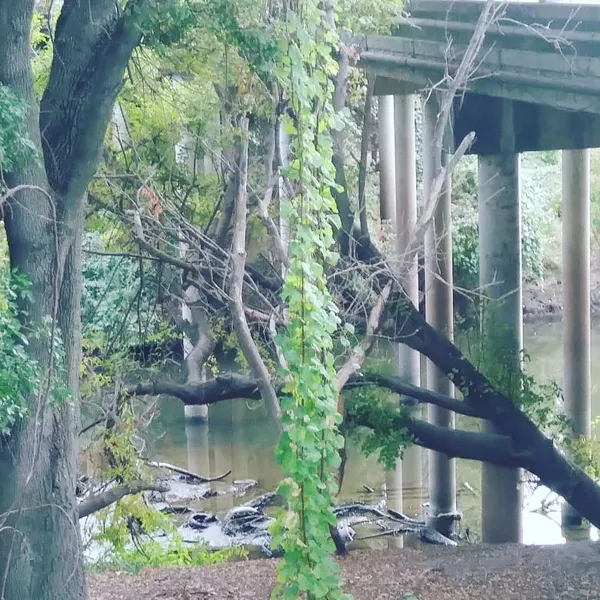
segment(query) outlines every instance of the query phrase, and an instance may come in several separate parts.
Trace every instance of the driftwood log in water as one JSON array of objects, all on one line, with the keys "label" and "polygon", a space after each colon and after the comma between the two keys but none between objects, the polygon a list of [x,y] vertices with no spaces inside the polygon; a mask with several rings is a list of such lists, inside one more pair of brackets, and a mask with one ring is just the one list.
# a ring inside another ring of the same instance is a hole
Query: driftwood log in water
[{"label": "driftwood log in water", "polygon": [[[335,506],[334,512],[338,518],[345,518],[367,514],[376,518],[352,523],[353,525],[374,522],[381,528],[379,532],[362,536],[354,539],[363,540],[386,536],[391,536],[403,534],[418,534],[421,540],[431,544],[449,546],[456,546],[457,542],[441,534],[430,526],[426,521],[409,517],[400,512],[390,508],[385,512],[377,505],[370,505],[359,502],[353,502]],[[453,521],[461,519],[460,513],[446,515]],[[451,526],[445,529],[450,530]]]},{"label": "driftwood log in water", "polygon": [[146,460],[146,465],[156,468],[166,469],[184,476],[195,481],[202,483],[208,483],[222,480],[231,474],[231,469],[219,475],[212,477],[208,477],[200,475],[183,468],[161,461],[154,461]]}]

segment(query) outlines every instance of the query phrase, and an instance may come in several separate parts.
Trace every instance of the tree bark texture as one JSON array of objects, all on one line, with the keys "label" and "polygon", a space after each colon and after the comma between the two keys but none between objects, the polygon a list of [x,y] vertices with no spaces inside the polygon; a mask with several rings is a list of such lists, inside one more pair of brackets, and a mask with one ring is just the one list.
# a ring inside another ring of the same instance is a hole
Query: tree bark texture
[{"label": "tree bark texture", "polygon": [[0,438],[0,596],[1,600],[80,600],[86,597],[75,491],[77,464],[78,383],[81,348],[80,310],[81,288],[81,252],[85,191],[97,165],[106,129],[130,54],[140,38],[140,21],[147,5],[145,0],[128,4],[122,14],[117,13],[113,0],[99,0],[94,3],[64,0],[54,36],[54,54],[49,81],[39,106],[34,92],[30,58],[30,30],[34,7],[34,0],[0,0],[0,83],[13,89],[29,107],[28,128],[30,138],[38,150],[39,159],[5,175],[7,186],[28,185],[9,200],[4,212],[11,267],[18,269],[31,281],[33,301],[22,307],[27,311],[26,327],[37,328],[50,317],[54,324],[52,336],[62,336],[66,353],[64,382],[69,386],[74,398],[53,408],[45,379],[57,372],[48,339],[42,337],[31,344],[31,353],[42,364],[43,381],[39,391],[29,399],[29,416],[13,428],[10,436]]}]

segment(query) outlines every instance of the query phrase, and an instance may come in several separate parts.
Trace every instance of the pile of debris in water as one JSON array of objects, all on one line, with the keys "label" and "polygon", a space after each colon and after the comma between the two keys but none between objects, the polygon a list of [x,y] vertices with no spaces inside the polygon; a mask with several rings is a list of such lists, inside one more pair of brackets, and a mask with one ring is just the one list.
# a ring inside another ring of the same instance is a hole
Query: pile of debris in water
[{"label": "pile of debris in water", "polygon": [[[195,476],[182,469],[177,469],[177,475],[161,478],[159,482],[167,487],[167,491],[146,493],[146,501],[157,510],[175,516],[183,539],[187,543],[202,541],[210,548],[215,550],[229,547],[242,546],[268,557],[280,555],[282,549],[272,549],[269,528],[274,520],[274,506],[283,500],[273,491],[260,494],[257,480],[234,480],[231,485],[221,482],[229,473],[211,479]],[[423,542],[438,545],[457,546],[457,539],[463,539],[458,533],[447,537],[438,532],[433,526],[435,519],[423,520],[409,517],[386,506],[385,496],[373,505],[359,500],[338,505],[333,509],[338,519],[337,527],[341,538],[346,545],[356,542],[387,536],[415,535]],[[218,496],[243,497],[251,493],[258,493],[255,497],[229,510],[222,516],[193,508],[201,502]],[[460,512],[447,515],[438,515],[436,519],[449,521],[452,525],[461,520]]]},{"label": "pile of debris in water", "polygon": [[[207,512],[194,510],[183,502],[186,497],[191,500],[199,498],[198,486],[189,481],[179,481],[176,490],[160,494],[155,491],[149,498],[160,511],[181,514],[185,519],[179,529],[185,541],[191,542],[202,540],[211,548],[218,549],[235,546],[257,547],[265,556],[277,556],[281,551],[272,549],[269,527],[274,520],[272,507],[281,500],[275,492],[267,492],[227,511],[223,517]],[[461,513],[439,515],[434,519],[423,520],[409,517],[386,506],[386,502],[384,497],[373,505],[359,500],[338,505],[333,509],[338,519],[337,527],[342,539],[347,545],[354,541],[367,540],[387,536],[415,535],[423,542],[436,545],[455,546],[464,536],[453,534],[448,537],[438,532],[432,525],[435,521],[439,522],[445,520],[452,524],[460,521]],[[233,481],[230,491],[237,497],[258,491],[258,482],[251,480]],[[443,528],[453,530],[446,523]],[[180,504],[172,503],[176,498]]]}]

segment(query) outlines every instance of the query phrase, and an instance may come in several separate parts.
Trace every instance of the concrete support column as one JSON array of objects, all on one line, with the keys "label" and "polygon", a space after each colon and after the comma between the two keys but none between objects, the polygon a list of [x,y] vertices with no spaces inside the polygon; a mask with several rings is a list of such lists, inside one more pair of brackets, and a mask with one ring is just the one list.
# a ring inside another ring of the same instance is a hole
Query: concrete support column
[{"label": "concrete support column", "polygon": [[[198,292],[195,287],[190,286],[185,292],[181,307],[183,320],[193,325],[198,326],[194,316],[193,311],[190,305],[194,302],[198,300]],[[208,405],[184,405],[184,415],[186,420],[203,422],[207,420],[209,415],[209,409]],[[194,345],[186,333],[184,333],[183,346],[183,350],[184,362],[188,371],[188,379],[189,377],[189,370],[188,361],[190,356],[194,349]],[[204,366],[201,367],[201,381],[205,381],[206,375]]]},{"label": "concrete support column", "polygon": [[[393,108],[395,127],[394,143],[395,147],[395,221],[396,249],[400,270],[408,275],[402,277],[403,289],[413,304],[418,307],[419,300],[418,279],[418,263],[416,258],[407,266],[403,256],[408,245],[417,219],[415,129],[414,96],[410,95],[394,96],[394,104]],[[415,445],[405,450],[402,463],[404,491],[412,491],[407,497],[405,511],[415,514],[420,512],[422,481],[422,453],[420,447]],[[399,374],[414,385],[420,385],[420,354],[403,344],[398,345]]]},{"label": "concrete support column", "polygon": [[[382,226],[385,225],[385,233],[395,234],[396,224],[396,176],[394,130],[394,96],[380,96],[378,100],[379,104],[378,125],[379,143],[379,216]],[[385,478],[387,507],[403,512],[402,493],[402,474],[403,468],[402,461],[397,461],[394,471],[386,471]],[[399,365],[398,355],[401,345],[383,342],[385,348],[393,357],[394,362]],[[388,541],[388,548],[403,548],[403,536],[392,536]],[[396,252],[394,247],[392,253]]]},{"label": "concrete support column", "polygon": [[186,421],[185,426],[185,430],[187,453],[187,468],[191,471],[198,474],[204,474],[209,472],[210,466],[208,435],[208,423],[195,423],[190,421]]},{"label": "concrete support column", "polygon": [[[590,150],[571,150],[562,152],[563,270],[564,338],[563,352],[564,378],[563,389],[566,413],[572,423],[574,435],[589,438],[591,434],[591,382],[590,305]],[[583,520],[570,506],[563,506],[563,526],[580,526]]]},{"label": "concrete support column", "polygon": [[[487,298],[482,311],[482,337],[483,361],[488,375],[501,382],[502,387],[509,393],[512,386],[521,384],[518,378],[511,379],[511,375],[520,372],[522,341],[521,226],[519,179],[519,155],[507,153],[500,155],[479,157],[479,225],[480,281],[483,292]],[[519,542],[521,538],[522,495],[519,469],[505,468],[483,463],[482,468],[482,541],[492,543]],[[486,422],[485,431],[496,433],[495,428]]]},{"label": "concrete support column", "polygon": [[380,195],[380,221],[386,221],[392,224],[396,223],[396,173],[394,105],[394,97],[389,95],[378,97],[378,122]]},{"label": "concrete support column", "polygon": [[[380,96],[378,100],[378,124],[380,179],[380,220],[386,234],[396,234],[396,196],[395,139],[394,96]],[[398,461],[394,470],[386,472],[385,477],[388,507],[403,513],[403,466],[402,461]],[[399,373],[402,374],[399,358],[402,345],[383,342],[386,348],[393,357],[396,364],[400,366]],[[403,548],[403,536],[391,536],[387,543],[389,548]]]},{"label": "concrete support column", "polygon": [[184,415],[187,420],[194,421],[205,422],[208,418],[208,406],[202,405],[198,406],[190,405],[186,405],[184,408]]},{"label": "concrete support column", "polygon": [[[426,235],[425,246],[425,273],[426,319],[435,329],[451,340],[453,339],[453,287],[452,264],[451,209],[451,183],[449,178],[443,189],[433,223]],[[434,517],[439,514],[456,512],[456,490],[455,461],[438,452],[429,451],[429,480],[430,500]],[[439,107],[436,94],[432,94],[424,104],[423,115],[423,168],[424,198],[427,203],[432,184],[447,155],[434,147],[434,135]],[[427,388],[451,397],[454,393],[453,383],[428,360],[427,365]],[[433,406],[428,406],[429,422],[442,427],[454,428],[454,414],[447,410]],[[447,519],[432,523],[444,534],[449,534],[448,525],[453,523]]]}]

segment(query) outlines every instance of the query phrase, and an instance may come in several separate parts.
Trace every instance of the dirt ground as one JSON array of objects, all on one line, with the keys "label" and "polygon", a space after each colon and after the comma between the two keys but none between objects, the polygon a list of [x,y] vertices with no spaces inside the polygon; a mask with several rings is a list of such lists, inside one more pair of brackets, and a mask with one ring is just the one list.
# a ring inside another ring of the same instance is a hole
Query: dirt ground
[{"label": "dirt ground", "polygon": [[[543,281],[523,281],[523,315],[525,321],[536,321],[540,319],[556,318],[560,319],[563,311],[563,283],[560,269],[547,269]],[[592,315],[596,318],[600,318],[600,251],[594,249],[591,254],[590,275],[591,299],[591,307]]]},{"label": "dirt ground", "polygon": [[[495,546],[477,545],[454,548],[429,547],[388,551],[355,551],[341,561],[345,591],[351,593],[355,600],[461,600],[465,599],[518,600],[600,599],[600,544],[588,542],[572,542],[563,545],[549,546],[529,546],[509,545]],[[89,600],[267,600],[274,585],[276,560],[249,560],[199,568],[147,569],[136,576],[113,572],[89,576]]]}]

